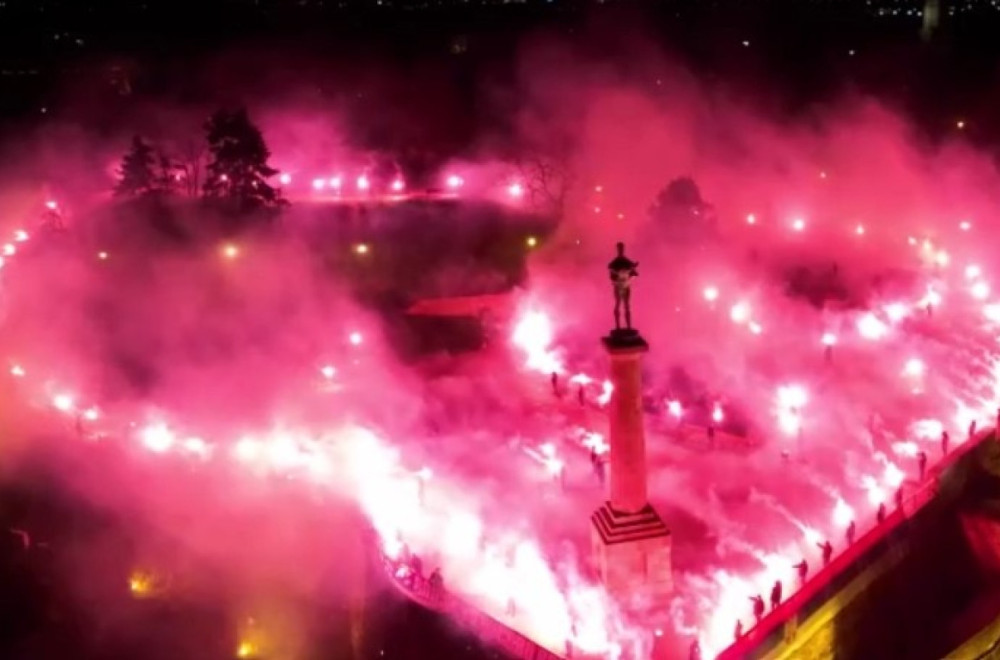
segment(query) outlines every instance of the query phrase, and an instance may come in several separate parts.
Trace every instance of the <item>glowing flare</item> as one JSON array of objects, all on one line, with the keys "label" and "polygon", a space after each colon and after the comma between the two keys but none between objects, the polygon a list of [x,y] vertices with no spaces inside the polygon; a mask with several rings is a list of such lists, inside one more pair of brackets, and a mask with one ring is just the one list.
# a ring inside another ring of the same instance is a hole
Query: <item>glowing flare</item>
[{"label": "glowing flare", "polygon": [[887,487],[894,489],[900,488],[905,479],[905,473],[897,466],[894,463],[887,461],[884,469],[883,480]]},{"label": "glowing flare", "polygon": [[234,244],[226,244],[221,248],[221,252],[223,256],[227,259],[231,260],[235,259],[239,256],[240,252],[239,248]]},{"label": "glowing flare", "polygon": [[855,518],[855,513],[852,507],[840,497],[838,497],[835,504],[832,517],[835,525],[842,527],[848,526]]},{"label": "glowing flare", "polygon": [[969,231],[971,228],[971,223],[968,221],[963,221],[959,223],[959,226],[962,231]]},{"label": "glowing flare", "polygon": [[243,462],[251,462],[258,458],[261,453],[262,448],[260,442],[248,437],[244,437],[237,442],[234,448],[234,456],[239,460]]},{"label": "glowing flare", "polygon": [[868,475],[862,476],[862,485],[866,491],[869,503],[875,508],[886,501],[886,493],[878,484],[874,477]]},{"label": "glowing flare", "polygon": [[911,377],[918,377],[924,374],[926,367],[923,361],[918,358],[909,358],[904,366],[904,375]]},{"label": "glowing flare", "polygon": [[28,240],[29,236],[27,232],[21,229],[14,231],[14,240],[18,242],[24,242]]},{"label": "glowing flare", "polygon": [[454,190],[460,188],[464,185],[464,181],[462,177],[455,174],[450,174],[446,179],[446,183],[447,187]]},{"label": "glowing flare", "polygon": [[524,187],[519,183],[512,183],[507,187],[507,192],[510,197],[517,199],[523,197],[524,193]]},{"label": "glowing flare", "polygon": [[884,306],[884,312],[891,322],[896,323],[908,316],[909,310],[905,304],[900,302],[893,302],[895,303],[890,303]]},{"label": "glowing flare", "polygon": [[861,236],[865,234],[865,228],[862,224],[858,224],[855,229],[855,234]]},{"label": "glowing flare", "polygon": [[602,384],[602,393],[598,396],[597,401],[599,405],[604,406],[609,403],[614,390],[614,387],[610,380],[605,380]]},{"label": "glowing flare", "polygon": [[11,243],[7,243],[2,246],[2,251],[4,256],[13,256],[18,251],[15,245]]},{"label": "glowing flare", "polygon": [[312,185],[313,189],[319,191],[324,189],[326,185],[326,180],[319,178],[317,178],[312,181]]},{"label": "glowing flare", "polygon": [[713,422],[717,423],[721,423],[724,419],[724,415],[723,411],[721,407],[717,402],[713,406],[711,417]]},{"label": "glowing flare", "polygon": [[530,369],[539,371],[543,373],[563,373],[563,367],[555,352],[550,348],[554,338],[554,332],[549,317],[542,312],[534,311],[529,311],[522,316],[515,326],[511,340],[513,344],[522,350],[526,356],[526,366]]},{"label": "glowing flare", "polygon": [[822,335],[822,344],[825,346],[833,346],[837,343],[837,339],[836,335],[830,332],[827,332]]},{"label": "glowing flare", "polygon": [[209,448],[207,443],[203,439],[196,437],[190,437],[185,440],[183,444],[183,448],[190,453],[201,456],[207,455]]},{"label": "glowing flare", "polygon": [[334,378],[336,374],[336,369],[331,365],[326,365],[321,367],[320,371],[322,375],[325,379],[330,380]]},{"label": "glowing flare", "polygon": [[356,182],[356,186],[359,191],[367,191],[370,187],[370,182],[367,176],[362,175],[357,178]]},{"label": "glowing flare", "polygon": [[703,295],[706,301],[713,302],[719,298],[719,292],[717,288],[713,286],[706,286],[703,291]]},{"label": "glowing flare", "polygon": [[977,265],[973,264],[967,266],[964,271],[966,279],[974,279],[978,278],[981,274],[981,268]]},{"label": "glowing flare", "polygon": [[73,397],[67,394],[57,394],[52,399],[52,405],[58,410],[62,412],[69,412],[73,410],[74,406],[74,401]]},{"label": "glowing flare", "polygon": [[354,252],[359,255],[364,255],[369,252],[369,248],[367,244],[363,243],[360,243],[354,246]]},{"label": "glowing flare", "polygon": [[747,304],[741,302],[733,305],[730,311],[730,317],[732,321],[739,324],[747,321],[749,317],[749,308]]},{"label": "glowing flare", "polygon": [[336,191],[340,191],[343,185],[343,181],[342,177],[338,175],[339,176],[330,177],[328,180],[328,184],[330,188]]},{"label": "glowing flare", "polygon": [[396,193],[402,193],[405,189],[405,182],[401,179],[397,178],[392,182],[391,186],[391,190]]},{"label": "glowing flare", "polygon": [[924,306],[938,306],[941,302],[942,299],[940,293],[931,287],[928,287],[926,294],[921,300],[920,304]]},{"label": "glowing flare", "polygon": [[48,200],[45,204],[46,208],[51,211],[56,211],[58,208],[58,204],[56,201],[52,200]]},{"label": "glowing flare", "polygon": [[129,576],[129,589],[133,596],[140,598],[150,595],[153,586],[151,577],[146,573],[135,571]]},{"label": "glowing flare", "polygon": [[801,412],[808,401],[808,394],[802,386],[795,384],[778,386],[776,394],[776,414],[779,428],[788,435],[795,435],[801,431]]},{"label": "glowing flare", "polygon": [[970,292],[973,297],[979,300],[984,300],[990,295],[990,287],[986,282],[978,281],[971,286]]},{"label": "glowing flare", "polygon": [[883,338],[888,332],[888,327],[872,313],[870,312],[862,315],[857,321],[857,329],[859,333],[863,338],[871,340],[877,340]]},{"label": "glowing flare", "polygon": [[175,436],[164,424],[156,424],[144,428],[140,433],[140,438],[144,446],[148,449],[156,453],[163,453],[171,449],[175,442]]},{"label": "glowing flare", "polygon": [[20,365],[15,364],[10,368],[10,372],[12,376],[19,377],[24,377],[26,372]]},{"label": "glowing flare", "polygon": [[247,640],[243,640],[237,645],[236,656],[241,659],[248,659],[252,658],[258,654],[258,650],[257,645],[252,642]]},{"label": "glowing flare", "polygon": [[746,216],[746,222],[751,225],[755,224],[757,219],[756,218],[755,214],[751,213]]},{"label": "glowing flare", "polygon": [[797,218],[793,220],[792,225],[793,230],[799,232],[803,231],[805,228],[805,220],[801,218]]},{"label": "glowing flare", "polygon": [[944,426],[942,422],[936,419],[922,419],[915,422],[911,425],[910,433],[919,439],[924,440],[938,440],[944,430]]},{"label": "glowing flare", "polygon": [[354,331],[348,336],[348,340],[350,344],[354,346],[358,346],[362,344],[363,340],[363,336],[360,332]]},{"label": "glowing flare", "polygon": [[279,176],[279,181],[281,185],[289,185],[292,179],[290,174],[286,173],[281,173]]},{"label": "glowing flare", "polygon": [[680,401],[672,400],[667,403],[668,412],[672,415],[679,418],[683,415],[683,409]]},{"label": "glowing flare", "polygon": [[536,247],[538,242],[536,237],[530,236],[526,238],[525,242],[528,248],[532,248]]}]

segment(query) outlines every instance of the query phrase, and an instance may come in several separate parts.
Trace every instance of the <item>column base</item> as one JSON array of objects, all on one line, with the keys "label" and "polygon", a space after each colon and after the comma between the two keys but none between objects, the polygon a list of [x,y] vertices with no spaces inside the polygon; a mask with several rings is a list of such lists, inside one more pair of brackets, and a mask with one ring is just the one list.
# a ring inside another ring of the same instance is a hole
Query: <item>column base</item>
[{"label": "column base", "polygon": [[671,532],[652,506],[648,505],[635,514],[615,511],[607,501],[591,515],[592,566],[600,576],[610,595],[626,610],[640,611],[667,606],[673,590],[671,553],[672,537]]}]

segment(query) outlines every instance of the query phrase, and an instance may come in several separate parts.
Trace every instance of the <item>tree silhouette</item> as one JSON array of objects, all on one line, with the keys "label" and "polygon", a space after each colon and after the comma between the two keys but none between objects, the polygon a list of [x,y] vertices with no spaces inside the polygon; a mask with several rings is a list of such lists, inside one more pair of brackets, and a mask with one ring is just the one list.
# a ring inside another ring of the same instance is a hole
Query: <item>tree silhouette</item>
[{"label": "tree silhouette", "polygon": [[715,231],[715,217],[713,207],[704,200],[695,181],[689,177],[680,177],[671,181],[658,195],[649,212],[651,218],[670,238],[682,241],[692,241],[701,240],[711,237]]},{"label": "tree silhouette", "polygon": [[159,177],[155,169],[156,161],[156,153],[153,147],[138,136],[134,136],[129,150],[123,157],[118,171],[119,179],[114,190],[115,196],[134,197],[146,195],[158,189]]},{"label": "tree silhouette", "polygon": [[267,180],[279,172],[267,164],[270,154],[260,130],[250,119],[246,110],[241,108],[234,111],[221,110],[212,115],[205,126],[209,152],[212,160],[208,165],[203,189],[206,197],[230,204],[234,210],[245,212],[267,207],[276,207],[285,203],[278,189],[269,185]]}]

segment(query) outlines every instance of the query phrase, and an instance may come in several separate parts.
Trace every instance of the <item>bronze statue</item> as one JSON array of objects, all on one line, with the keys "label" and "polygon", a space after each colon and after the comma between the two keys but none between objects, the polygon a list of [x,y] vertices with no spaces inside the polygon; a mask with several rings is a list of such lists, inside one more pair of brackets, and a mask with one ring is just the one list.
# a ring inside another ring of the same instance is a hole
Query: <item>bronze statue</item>
[{"label": "bronze statue", "polygon": [[624,305],[626,329],[632,330],[631,316],[630,293],[631,279],[638,276],[637,270],[638,264],[627,258],[624,253],[624,243],[618,242],[616,246],[618,255],[608,264],[610,278],[613,286],[615,299],[614,313],[616,330],[622,330],[620,309]]}]

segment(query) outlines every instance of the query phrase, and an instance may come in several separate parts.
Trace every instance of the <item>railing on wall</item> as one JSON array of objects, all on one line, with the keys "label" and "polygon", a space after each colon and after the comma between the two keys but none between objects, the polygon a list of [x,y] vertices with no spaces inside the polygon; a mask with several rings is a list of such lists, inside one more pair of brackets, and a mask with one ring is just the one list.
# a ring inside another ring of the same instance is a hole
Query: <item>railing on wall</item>
[{"label": "railing on wall", "polygon": [[496,619],[449,591],[442,585],[435,585],[432,580],[413,570],[411,564],[403,560],[392,559],[382,553],[383,564],[390,581],[404,596],[426,608],[445,614],[461,626],[474,633],[480,639],[497,647],[518,660],[562,660],[573,655],[569,648],[567,655],[559,655],[544,647]]},{"label": "railing on wall", "polygon": [[882,554],[885,542],[901,535],[903,522],[922,509],[937,493],[940,476],[943,472],[994,434],[994,429],[986,429],[976,434],[974,438],[955,447],[929,471],[925,479],[905,492],[900,505],[886,515],[885,519],[867,532],[817,572],[777,607],[768,612],[757,624],[716,657],[720,660],[735,660],[762,655],[776,648],[786,639],[785,628],[788,624],[801,625],[808,616],[815,612],[817,601],[825,602],[855,579]]}]

